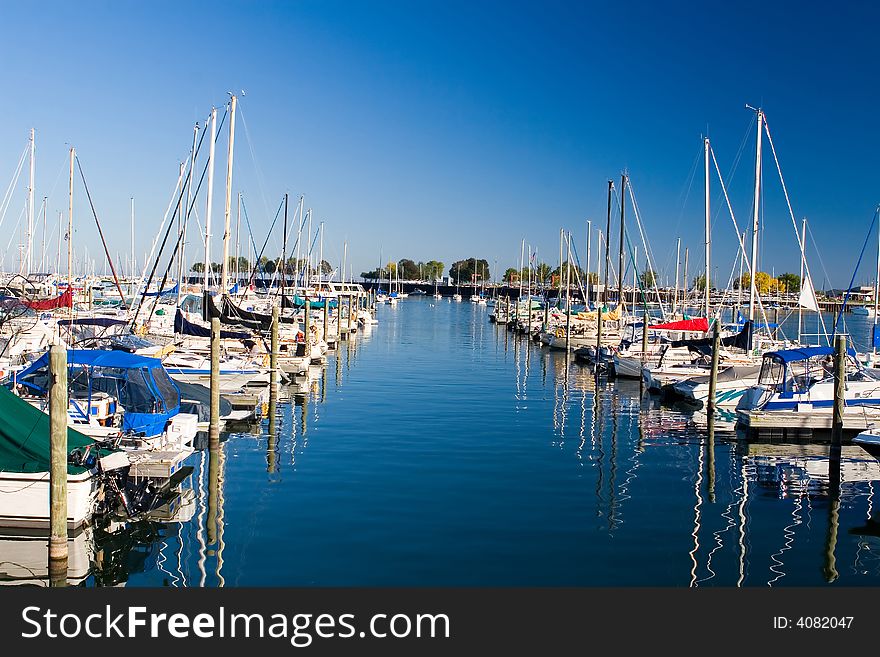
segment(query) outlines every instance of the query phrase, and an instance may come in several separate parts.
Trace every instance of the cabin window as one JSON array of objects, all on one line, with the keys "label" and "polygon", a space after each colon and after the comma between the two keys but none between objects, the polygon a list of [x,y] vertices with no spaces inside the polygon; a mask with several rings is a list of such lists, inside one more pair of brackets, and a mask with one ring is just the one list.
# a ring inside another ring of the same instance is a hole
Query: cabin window
[{"label": "cabin window", "polygon": [[775,356],[764,358],[761,371],[759,377],[759,385],[778,386],[784,382],[785,368],[785,363],[780,359]]}]

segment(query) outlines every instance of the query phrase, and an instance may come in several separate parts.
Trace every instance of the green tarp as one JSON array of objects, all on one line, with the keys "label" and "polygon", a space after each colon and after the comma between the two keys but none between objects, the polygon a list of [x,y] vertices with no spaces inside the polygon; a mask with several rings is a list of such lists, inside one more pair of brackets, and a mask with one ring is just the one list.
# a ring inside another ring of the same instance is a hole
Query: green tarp
[{"label": "green tarp", "polygon": [[[50,466],[49,415],[21,399],[4,387],[0,386],[0,471],[22,473],[49,472]],[[94,440],[68,427],[68,451],[96,444]],[[68,465],[68,474],[78,474],[84,472],[86,468]]]}]

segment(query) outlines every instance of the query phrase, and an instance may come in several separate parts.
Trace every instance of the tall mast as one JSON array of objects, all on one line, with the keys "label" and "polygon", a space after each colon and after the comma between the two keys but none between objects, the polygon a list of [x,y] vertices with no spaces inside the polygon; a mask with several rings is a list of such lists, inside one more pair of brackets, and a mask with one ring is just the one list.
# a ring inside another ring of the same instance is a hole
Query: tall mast
[{"label": "tall mast", "polygon": [[223,259],[221,265],[221,291],[223,295],[228,294],[229,244],[231,217],[231,206],[232,184],[234,150],[235,122],[235,116],[237,101],[236,96],[232,94],[230,104],[230,115],[228,149],[225,203],[225,222],[223,240]]},{"label": "tall mast", "polygon": [[739,274],[738,299],[737,304],[739,309],[741,309],[742,303],[742,292],[743,270],[743,262],[745,257],[744,248],[747,232],[743,230],[741,244],[743,245],[739,252]]},{"label": "tall mast", "polygon": [[682,313],[687,307],[687,302],[689,290],[688,269],[689,248],[685,247],[685,254],[683,270],[683,283],[682,306]]},{"label": "tall mast", "polygon": [[759,220],[761,175],[761,158],[763,123],[763,113],[761,109],[757,109],[757,132],[755,178],[753,206],[752,238],[750,271],[751,269],[750,284],[750,298],[749,319],[753,321],[755,317],[755,307],[757,290],[756,281],[758,270],[758,242]]},{"label": "tall mast", "polygon": [[44,197],[42,206],[43,214],[43,230],[41,252],[41,263],[40,267],[41,273],[46,273],[46,254],[45,250],[47,226],[48,201],[47,197]]},{"label": "tall mast", "polygon": [[237,196],[237,208],[236,231],[235,260],[235,272],[236,284],[238,283],[240,276],[240,230],[241,208],[241,192],[239,192]]},{"label": "tall mast", "polygon": [[519,276],[519,294],[520,300],[522,297],[523,286],[522,283],[522,270],[524,266],[524,257],[525,243],[523,237],[521,244],[521,254]]},{"label": "tall mast", "polygon": [[611,211],[613,188],[613,180],[608,180],[608,187],[607,210],[607,222],[605,236],[605,265],[603,283],[603,290],[602,297],[603,305],[607,304],[608,296],[607,290],[608,280],[608,276],[610,265],[610,238],[609,240],[611,225]]},{"label": "tall mast", "polygon": [[210,142],[208,168],[207,198],[206,205],[205,230],[205,254],[203,291],[207,291],[209,283],[209,275],[211,267],[210,254],[210,237],[213,191],[214,164],[216,131],[216,123],[217,111],[215,106],[211,112]]},{"label": "tall mast", "polygon": [[620,193],[620,232],[619,255],[618,290],[618,305],[623,305],[624,271],[624,252],[625,230],[625,195],[627,183],[627,176],[625,172],[622,176],[622,185]]},{"label": "tall mast", "polygon": [[322,278],[323,254],[324,226],[324,223],[323,220],[320,224],[320,239],[319,258],[318,267],[317,265],[318,273],[318,287],[321,288]]},{"label": "tall mast", "polygon": [[71,147],[69,152],[70,156],[69,194],[68,232],[67,233],[68,269],[67,273],[68,283],[67,291],[72,295],[73,293],[72,282],[73,278],[72,273],[73,260],[72,249],[72,237],[73,239],[72,228],[73,196],[75,148]]},{"label": "tall mast", "polygon": [[[802,223],[801,245],[802,249],[800,267],[800,285],[803,286],[804,267],[805,257],[805,245],[806,217],[804,217]],[[798,302],[798,342],[802,344],[802,305]],[[877,323],[877,284],[875,278],[875,299],[874,322],[875,327]],[[878,232],[878,263],[877,261],[878,272],[880,272],[880,232]]]},{"label": "tall mast", "polygon": [[[873,329],[872,332],[872,349],[873,353],[876,353],[876,348],[874,339],[874,335],[878,322],[878,291],[880,291],[880,227],[878,227],[878,242],[877,265],[875,274],[874,297]],[[805,237],[802,236],[801,242],[804,246],[805,251]],[[803,279],[803,271],[801,274],[801,279]],[[806,223],[806,219],[804,219],[804,227]]]},{"label": "tall mast", "polygon": [[590,283],[590,274],[589,270],[590,266],[591,250],[591,221],[587,220],[587,236],[585,268],[585,276],[586,294],[585,305],[587,310],[589,309]]},{"label": "tall mast", "polygon": [[563,249],[564,233],[564,229],[561,228],[560,231],[559,254],[559,275],[558,296],[558,300],[557,304],[561,303],[562,296],[563,280],[562,268],[563,264]]},{"label": "tall mast", "polygon": [[306,276],[304,280],[304,287],[307,288],[311,285],[311,273],[312,253],[311,249],[312,241],[311,233],[312,223],[312,211],[311,207],[307,212],[308,225],[307,230],[307,235],[306,268],[305,270]]},{"label": "tall mast", "polygon": [[637,283],[637,274],[638,252],[638,246],[635,244],[634,249],[633,266],[633,289],[632,304],[634,309],[637,301],[636,295]]},{"label": "tall mast", "polygon": [[[197,139],[198,133],[200,128],[197,122],[194,127],[193,140],[191,153],[189,177],[187,183],[186,204],[181,229],[179,250],[180,254],[178,273],[178,281],[177,304],[179,307],[182,296],[182,280],[185,272],[183,270],[186,263],[186,238],[187,222],[190,210],[192,184],[195,170],[194,168],[196,155]],[[134,250],[134,233],[133,224],[134,220],[133,207],[133,198],[132,200],[132,255],[133,261],[136,261]],[[206,272],[209,265],[206,261],[205,266]]]},{"label": "tall mast", "polygon": [[283,232],[282,244],[281,267],[281,294],[283,295],[286,284],[286,259],[288,214],[288,207],[289,197],[288,193],[285,193],[284,200],[284,209]]},{"label": "tall mast", "polygon": [[32,264],[32,251],[33,239],[34,217],[34,195],[35,173],[35,131],[32,127],[30,131],[30,173],[28,191],[28,215],[27,238],[27,267],[26,272],[28,276],[31,274]]},{"label": "tall mast", "polygon": [[679,236],[677,239],[676,271],[675,278],[674,297],[672,305],[672,315],[675,316],[679,297],[679,272],[681,265],[680,252],[681,240]]},{"label": "tall mast", "polygon": [[704,293],[705,315],[707,319],[710,315],[710,262],[711,240],[710,203],[709,151],[710,147],[709,138],[704,138],[704,157],[705,179],[705,280]]}]

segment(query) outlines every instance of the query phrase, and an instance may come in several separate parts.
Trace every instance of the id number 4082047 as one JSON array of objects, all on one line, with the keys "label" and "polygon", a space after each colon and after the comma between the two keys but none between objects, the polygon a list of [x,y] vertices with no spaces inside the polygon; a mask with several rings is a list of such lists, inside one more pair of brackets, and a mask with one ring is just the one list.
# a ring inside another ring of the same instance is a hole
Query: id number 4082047
[{"label": "id number 4082047", "polygon": [[848,629],[852,627],[854,617],[850,616],[804,616],[793,618],[782,616],[775,616],[773,619],[773,629]]}]

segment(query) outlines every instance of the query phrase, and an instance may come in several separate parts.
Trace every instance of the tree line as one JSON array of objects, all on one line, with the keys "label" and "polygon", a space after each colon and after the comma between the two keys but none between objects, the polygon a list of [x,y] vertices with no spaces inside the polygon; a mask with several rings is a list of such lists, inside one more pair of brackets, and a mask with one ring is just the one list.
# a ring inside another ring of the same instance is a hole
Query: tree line
[{"label": "tree line", "polygon": [[[301,272],[307,268],[310,275],[320,274],[324,275],[332,273],[334,269],[328,261],[322,260],[320,265],[313,263],[309,266],[307,259],[287,258],[287,273]],[[259,259],[258,271],[270,275],[280,270],[282,261],[280,257],[273,259],[264,256]],[[251,263],[246,257],[229,256],[227,267],[228,271],[251,272]],[[197,273],[204,273],[206,265],[202,262],[196,262],[191,266],[191,271]],[[220,263],[212,262],[208,270],[213,273],[220,273],[222,268]]]}]

